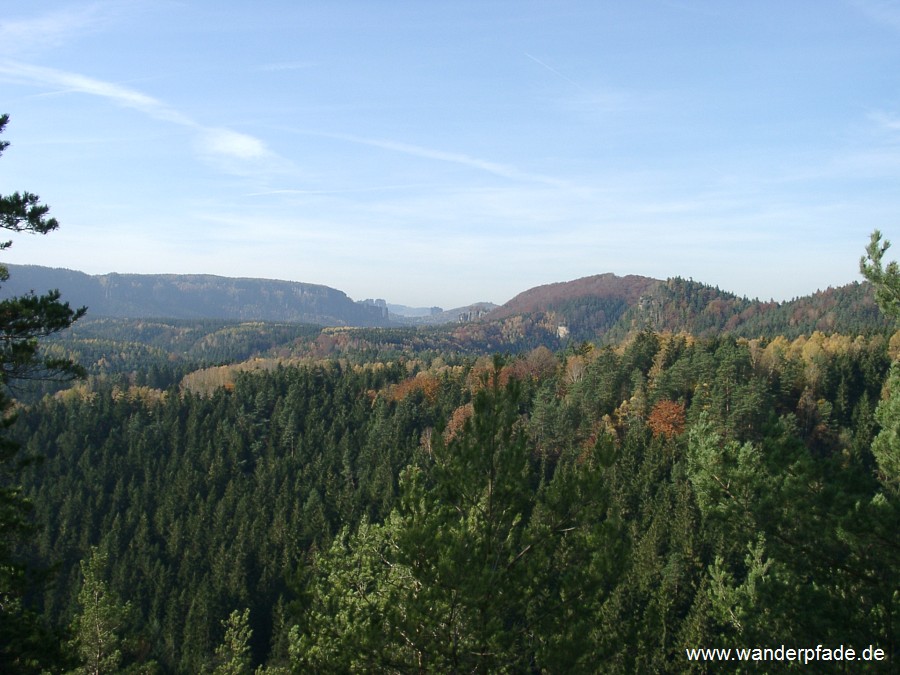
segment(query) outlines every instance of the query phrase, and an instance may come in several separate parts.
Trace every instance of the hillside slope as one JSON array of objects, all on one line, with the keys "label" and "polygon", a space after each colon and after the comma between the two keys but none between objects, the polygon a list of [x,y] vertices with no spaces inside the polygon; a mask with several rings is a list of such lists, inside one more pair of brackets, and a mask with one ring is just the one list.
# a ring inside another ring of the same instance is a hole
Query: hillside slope
[{"label": "hillside slope", "polygon": [[540,286],[524,291],[499,307],[484,302],[425,317],[398,317],[389,314],[386,303],[355,302],[342,292],[322,285],[274,280],[231,278],[208,275],[152,275],[112,274],[93,276],[69,270],[10,265],[11,278],[0,287],[0,298],[59,287],[72,306],[88,305],[90,317],[192,319],[211,319],[219,321],[308,323],[321,326],[378,328],[407,325],[414,333],[400,332],[395,337],[402,343],[416,336],[413,342],[468,351],[518,351],[542,345],[555,349],[571,342],[618,342],[634,331],[685,332],[701,337],[728,334],[745,337],[794,337],[815,332],[854,334],[891,331],[892,323],[879,313],[870,284],[856,282],[785,302],[751,300],[697,281],[675,278],[664,281],[641,276],[604,274]]},{"label": "hillside slope", "polygon": [[854,282],[837,288],[831,288],[785,302],[751,300],[692,280],[673,278],[653,287],[623,314],[618,323],[606,337],[613,342],[633,330],[648,329],[656,331],[685,332],[701,337],[728,334],[744,337],[771,337],[779,335],[791,338],[817,331],[826,333],[859,334],[889,331],[893,324],[878,310],[871,284]]},{"label": "hillside slope", "polygon": [[54,288],[62,290],[64,300],[75,306],[87,305],[92,316],[131,318],[160,317],[182,319],[202,318],[247,321],[280,321],[339,326],[387,326],[387,310],[372,305],[354,302],[343,292],[323,285],[275,280],[221,277],[212,275],[144,275],[115,273],[93,276],[76,271],[35,266],[8,265],[11,277],[0,289],[0,298]]},{"label": "hillside slope", "polygon": [[604,334],[615,326],[626,311],[640,302],[641,298],[662,282],[655,279],[633,275],[621,277],[607,273],[564,282],[542,285],[522,292],[506,303],[481,317],[478,323],[494,325],[500,334],[511,340],[519,336],[528,344],[553,344],[553,340],[592,340]]},{"label": "hillside slope", "polygon": [[460,327],[457,332],[496,334],[506,344],[527,347],[543,344],[558,348],[568,341],[586,341],[618,342],[634,331],[684,332],[703,337],[726,334],[744,337],[772,337],[779,335],[792,338],[816,331],[857,335],[890,331],[894,324],[879,312],[870,284],[855,282],[784,302],[752,300],[697,281],[675,278],[661,281],[645,277],[604,274],[561,283],[550,284],[527,290],[483,317],[477,324]]}]

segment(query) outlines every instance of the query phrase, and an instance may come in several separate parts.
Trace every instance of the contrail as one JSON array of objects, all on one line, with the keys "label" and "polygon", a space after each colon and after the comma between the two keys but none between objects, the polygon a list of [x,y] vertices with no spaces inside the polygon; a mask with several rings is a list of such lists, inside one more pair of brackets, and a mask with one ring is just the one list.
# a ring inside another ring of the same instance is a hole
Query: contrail
[{"label": "contrail", "polygon": [[579,84],[544,62],[527,52],[523,52],[527,57],[575,87],[584,92],[588,93],[586,89]]},{"label": "contrail", "polygon": [[540,183],[563,188],[571,187],[567,182],[553,177],[523,171],[513,166],[485,160],[465,154],[445,151],[390,140],[372,139],[346,134],[320,132],[314,135],[331,138],[424,158],[458,164],[490,173],[508,179]]}]

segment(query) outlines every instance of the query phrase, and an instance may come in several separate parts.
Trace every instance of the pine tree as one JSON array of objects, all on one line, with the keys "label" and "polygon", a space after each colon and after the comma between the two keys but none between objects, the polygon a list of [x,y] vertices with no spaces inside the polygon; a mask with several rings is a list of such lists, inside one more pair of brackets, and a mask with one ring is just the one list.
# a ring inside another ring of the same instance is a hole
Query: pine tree
[{"label": "pine tree", "polygon": [[216,649],[216,656],[219,662],[212,675],[251,675],[251,656],[249,642],[253,630],[249,627],[249,609],[245,609],[242,613],[235,609],[222,624],[225,629],[223,641]]},{"label": "pine tree", "polygon": [[[886,384],[887,396],[877,405],[875,417],[881,428],[872,445],[872,452],[878,465],[878,478],[883,488],[864,508],[862,536],[850,538],[850,544],[862,553],[868,549],[877,551],[879,567],[877,578],[886,582],[879,613],[881,617],[881,635],[886,644],[888,658],[892,664],[900,663],[900,566],[897,553],[900,548],[900,530],[897,526],[900,521],[900,362],[894,361]],[[900,267],[895,260],[883,266],[883,256],[890,246],[890,241],[881,242],[881,233],[875,229],[866,251],[867,255],[860,260],[860,272],[875,286],[877,302],[883,313],[895,320],[900,319]]]},{"label": "pine tree", "polygon": [[871,235],[870,242],[866,248],[866,255],[860,258],[860,272],[867,280],[875,286],[876,299],[880,307],[885,314],[896,319],[900,316],[900,267],[896,261],[891,261],[885,266],[883,262],[884,255],[890,247],[890,242],[886,240],[882,241],[882,233],[876,229]]},{"label": "pine tree", "polygon": [[130,603],[122,604],[118,598],[109,588],[104,576],[108,567],[108,556],[93,547],[89,558],[81,563],[83,582],[78,596],[81,612],[73,619],[72,630],[74,635],[73,644],[82,662],[81,668],[76,673],[87,675],[99,675],[118,672],[122,659],[122,637],[130,613]]},{"label": "pine tree", "polygon": [[[36,576],[22,558],[20,549],[34,533],[29,517],[32,506],[24,496],[18,481],[19,472],[27,462],[19,457],[19,446],[5,437],[0,437],[0,669],[4,672],[31,672],[43,658],[35,647],[42,629],[22,600]],[[67,360],[41,357],[38,352],[38,339],[65,329],[86,312],[85,308],[74,310],[61,301],[58,290],[39,296],[33,293],[0,301],[0,433],[6,434],[15,417],[9,413],[13,403],[9,388],[14,380],[53,377],[68,377],[82,375],[84,370]],[[0,228],[16,233],[46,234],[58,228],[58,221],[47,217],[48,209],[34,193],[16,192],[0,196]],[[7,268],[0,264],[0,283],[10,278]],[[0,134],[9,122],[8,115],[0,115]],[[12,241],[0,242],[0,252],[10,247]],[[0,140],[0,155],[9,146],[8,142]]]}]

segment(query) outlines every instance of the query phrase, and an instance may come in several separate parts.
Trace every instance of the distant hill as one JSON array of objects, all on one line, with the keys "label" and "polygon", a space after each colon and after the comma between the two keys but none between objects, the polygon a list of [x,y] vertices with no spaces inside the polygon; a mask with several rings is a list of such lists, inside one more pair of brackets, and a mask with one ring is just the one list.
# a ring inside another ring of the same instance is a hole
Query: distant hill
[{"label": "distant hill", "polygon": [[817,331],[855,335],[891,331],[894,325],[879,312],[870,284],[856,282],[785,302],[751,300],[703,283],[676,277],[663,281],[646,277],[605,274],[540,286],[525,291],[472,324],[461,326],[454,331],[458,340],[489,343],[498,349],[526,349],[540,344],[557,349],[569,342],[588,341],[610,343],[618,342],[637,330],[685,332],[701,337],[729,334],[741,337],[771,337],[782,335],[792,338]]},{"label": "distant hill", "polygon": [[390,314],[408,318],[417,318],[426,317],[442,313],[444,310],[440,307],[435,306],[431,307],[411,307],[399,304],[385,303],[390,313]]},{"label": "distant hill", "polygon": [[731,334],[747,338],[781,335],[792,338],[815,331],[856,335],[890,330],[894,323],[882,315],[875,301],[871,284],[854,282],[837,288],[831,288],[785,302],[751,300],[696,281],[672,278],[655,286],[622,316],[619,323],[608,337],[612,340],[620,339],[627,331],[643,328],[659,331],[686,332],[702,337],[720,334]]},{"label": "distant hill", "polygon": [[491,302],[479,302],[470,305],[419,316],[402,318],[402,324],[421,326],[438,326],[442,325],[464,323],[477,320],[499,307]]},{"label": "distant hill", "polygon": [[628,306],[632,306],[650,289],[659,284],[658,280],[641,276],[631,275],[620,277],[610,273],[581,278],[567,282],[560,282],[543,285],[524,291],[488,315],[488,319],[499,319],[516,314],[522,314],[538,312],[560,312],[568,316],[571,310],[592,301],[603,300],[615,303],[621,302]]},{"label": "distant hill", "polygon": [[388,326],[389,322],[386,308],[355,302],[341,291],[322,285],[277,280],[232,278],[209,275],[169,275],[106,274],[94,276],[71,270],[25,265],[7,265],[11,278],[0,287],[0,299],[33,291],[40,293],[56,287],[62,291],[62,298],[73,306],[87,306],[91,316],[131,318],[220,319],[228,320],[292,322],[336,326]]},{"label": "distant hill", "polygon": [[685,332],[701,337],[725,334],[746,337],[795,337],[817,331],[855,335],[890,331],[893,324],[879,313],[870,284],[856,282],[785,302],[752,300],[691,279],[673,278],[664,281],[642,276],[603,274],[539,286],[520,293],[500,307],[484,302],[441,312],[438,308],[409,308],[379,300],[355,302],[339,290],[316,284],[260,279],[231,278],[208,275],[152,275],[112,274],[93,276],[69,270],[32,266],[9,265],[11,278],[0,286],[0,298],[59,287],[72,306],[88,305],[91,317],[193,319],[302,323],[340,327],[381,328],[399,326],[418,328],[416,343],[467,350],[518,351],[542,345],[558,349],[571,342],[616,342],[637,330]]},{"label": "distant hill", "polygon": [[630,275],[621,277],[609,273],[544,285],[522,292],[503,305],[492,310],[479,319],[479,323],[488,325],[478,328],[474,326],[460,328],[462,332],[495,334],[494,339],[502,342],[519,343],[523,346],[559,346],[570,340],[595,340],[613,328],[630,308],[638,304],[641,298],[662,282],[648,277]]}]

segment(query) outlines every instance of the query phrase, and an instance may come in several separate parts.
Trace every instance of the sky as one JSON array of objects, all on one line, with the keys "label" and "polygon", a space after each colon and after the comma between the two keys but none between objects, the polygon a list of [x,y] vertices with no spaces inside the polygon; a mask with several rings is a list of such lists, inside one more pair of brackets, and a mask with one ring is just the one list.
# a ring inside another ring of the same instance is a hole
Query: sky
[{"label": "sky", "polygon": [[11,143],[0,159],[0,194],[26,190],[39,194],[62,226],[47,236],[16,235],[1,261],[76,269],[89,273],[197,273],[303,281],[337,287],[354,299],[381,298],[398,304],[452,308],[478,301],[502,303],[530,287],[603,273],[692,278],[750,298],[784,300],[858,280],[858,262],[873,229],[900,240],[900,0],[633,0],[274,1],[122,0],[89,2],[0,0],[0,111],[11,117],[2,139]]}]

